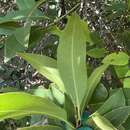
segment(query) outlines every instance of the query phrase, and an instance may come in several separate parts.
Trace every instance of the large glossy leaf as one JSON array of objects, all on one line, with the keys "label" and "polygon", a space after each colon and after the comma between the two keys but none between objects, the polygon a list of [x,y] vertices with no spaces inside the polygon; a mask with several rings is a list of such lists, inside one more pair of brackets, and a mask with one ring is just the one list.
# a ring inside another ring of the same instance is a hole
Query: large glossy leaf
[{"label": "large glossy leaf", "polygon": [[129,57],[126,53],[122,52],[118,52],[120,53],[113,53],[109,55],[104,58],[103,63],[107,64],[116,65],[124,65],[128,64],[129,58]]},{"label": "large glossy leaf", "polygon": [[46,56],[43,56],[34,54],[22,53],[18,53],[19,57],[20,56],[27,61],[40,73],[51,81],[57,84],[58,88],[63,92],[65,92],[64,86],[59,74],[58,70],[57,69],[57,64],[56,60],[53,59]]},{"label": "large glossy leaf", "polygon": [[69,94],[73,102],[78,108],[78,110],[80,106],[85,94],[85,92],[87,88],[86,63],[86,41],[87,41],[86,37],[86,33],[88,32],[87,28],[87,24],[84,21],[80,20],[80,17],[78,15],[74,14],[70,17],[69,17],[67,26],[66,27],[62,32],[61,30],[60,37],[58,51],[58,56],[57,54],[58,60],[58,67],[59,71],[64,83],[67,93],[68,94]]},{"label": "large glossy leaf", "polygon": [[98,127],[102,130],[117,130],[106,118],[102,116],[98,113],[95,113],[92,117],[93,120]]},{"label": "large glossy leaf", "polygon": [[61,127],[48,125],[46,126],[34,126],[21,128],[17,129],[18,130],[63,130]]},{"label": "large glossy leaf", "polygon": [[13,118],[15,117],[28,115],[33,114],[42,114],[49,115],[49,116],[57,118],[61,120],[65,121],[67,120],[67,116],[65,111],[53,103],[52,101],[45,98],[43,98],[39,97],[24,93],[20,92],[11,92],[13,93],[0,94],[0,120],[6,119],[9,118]]},{"label": "large glossy leaf", "polygon": [[108,65],[106,64],[103,65],[94,70],[88,79],[88,85],[87,83],[88,88],[85,95],[84,99],[82,103],[82,112],[85,107],[89,102],[94,91],[101,79],[102,75],[104,72],[108,67]]}]

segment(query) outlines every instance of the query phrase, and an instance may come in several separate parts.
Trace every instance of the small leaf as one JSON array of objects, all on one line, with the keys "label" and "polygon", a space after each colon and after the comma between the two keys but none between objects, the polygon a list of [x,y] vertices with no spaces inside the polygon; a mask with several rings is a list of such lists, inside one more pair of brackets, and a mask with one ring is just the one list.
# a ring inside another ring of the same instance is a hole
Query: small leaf
[{"label": "small leaf", "polygon": [[94,48],[92,49],[91,49],[87,51],[87,55],[94,58],[101,58],[105,56],[106,50],[103,48]]},{"label": "small leaf", "polygon": [[29,127],[19,128],[16,130],[63,130],[61,127],[48,125],[46,126],[33,126]]},{"label": "small leaf", "polygon": [[128,64],[129,58],[129,57],[126,53],[122,52],[117,52],[119,53],[113,53],[105,57],[103,61],[101,61],[105,64],[118,65],[124,65]]}]

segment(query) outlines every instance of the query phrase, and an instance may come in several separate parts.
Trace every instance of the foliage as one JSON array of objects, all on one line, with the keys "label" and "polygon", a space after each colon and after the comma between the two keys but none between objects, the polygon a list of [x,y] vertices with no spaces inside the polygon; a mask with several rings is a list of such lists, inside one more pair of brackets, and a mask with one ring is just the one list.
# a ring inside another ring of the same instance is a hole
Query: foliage
[{"label": "foliage", "polygon": [[[121,44],[116,46],[119,48],[114,51],[104,45],[107,39],[103,41],[95,30],[91,29],[91,26],[79,16],[79,12],[74,11],[79,7],[80,3],[76,0],[77,4],[73,8],[51,23],[44,27],[40,25],[34,24],[37,20],[45,21],[48,20],[52,21],[52,17],[48,17],[47,15],[43,15],[40,6],[45,3],[45,0],[40,0],[36,1],[32,0],[17,0],[16,2],[18,9],[11,11],[4,16],[0,17],[0,33],[4,35],[4,42],[0,43],[4,46],[4,60],[7,64],[16,55],[29,63],[35,70],[50,81],[45,88],[42,84],[36,88],[31,88],[28,90],[23,92],[19,92],[19,88],[13,90],[10,85],[4,90],[1,89],[2,94],[0,94],[0,121],[11,120],[21,121],[25,118],[30,120],[29,126],[23,125],[19,126],[18,130],[73,130],[120,130],[129,129],[130,101],[130,82],[129,78],[130,74],[129,69],[129,30],[123,30],[122,34],[120,30],[109,35],[113,38],[113,34],[115,34]],[[46,55],[29,53],[37,44],[45,34],[48,34],[55,37],[53,44],[57,44],[55,51],[57,52],[52,57]],[[104,19],[109,20],[119,17],[123,14],[129,13],[129,3],[111,1],[110,6],[105,7],[106,10]],[[62,27],[56,24],[63,20],[63,24]],[[43,124],[45,121],[45,116],[47,119],[47,125]],[[97,62],[97,65],[93,64],[93,60]],[[9,75],[12,76],[12,70]],[[46,3],[50,3],[47,0]]]}]

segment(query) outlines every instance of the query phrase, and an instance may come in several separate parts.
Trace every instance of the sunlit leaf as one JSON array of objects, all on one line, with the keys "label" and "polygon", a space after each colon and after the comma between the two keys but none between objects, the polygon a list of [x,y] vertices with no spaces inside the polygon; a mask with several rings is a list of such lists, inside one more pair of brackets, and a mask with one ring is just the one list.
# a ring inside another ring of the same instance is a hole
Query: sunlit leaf
[{"label": "sunlit leaf", "polygon": [[105,57],[103,61],[104,64],[119,65],[124,65],[128,64],[129,58],[129,57],[126,53],[122,52],[117,52],[119,53],[113,53]]},{"label": "sunlit leaf", "polygon": [[9,118],[13,118],[29,115],[35,115],[33,114],[39,115],[37,114],[43,115],[47,115],[61,120],[65,122],[71,126],[73,129],[73,127],[67,120],[67,115],[64,109],[63,109],[59,107],[50,100],[47,100],[49,99],[39,97],[24,93],[20,92],[11,92],[13,93],[0,94],[0,120],[6,119]]},{"label": "sunlit leaf", "polygon": [[58,60],[58,67],[59,71],[64,83],[67,93],[68,94],[69,94],[73,102],[78,108],[79,109],[85,94],[85,90],[87,89],[87,80],[86,71],[87,73],[86,66],[86,40],[87,42],[86,34],[88,31],[86,27],[87,27],[87,25],[84,21],[80,20],[80,17],[76,14],[74,14],[70,17],[69,17],[67,26],[66,27],[63,31],[61,31],[59,44],[58,51],[58,56],[57,54]]}]

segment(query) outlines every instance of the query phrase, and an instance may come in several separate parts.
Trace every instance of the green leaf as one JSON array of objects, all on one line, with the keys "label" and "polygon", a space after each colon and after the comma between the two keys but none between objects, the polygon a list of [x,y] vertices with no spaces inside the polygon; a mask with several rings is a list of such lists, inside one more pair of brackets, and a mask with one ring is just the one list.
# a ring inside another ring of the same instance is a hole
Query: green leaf
[{"label": "green leaf", "polygon": [[92,117],[93,120],[98,127],[102,130],[117,130],[106,118],[102,116],[98,113],[95,113]]},{"label": "green leaf", "polygon": [[123,82],[124,89],[125,88],[130,88],[130,70],[126,73],[125,77],[126,77]]},{"label": "green leaf", "polygon": [[14,35],[10,35],[12,36],[9,36],[5,42],[4,51],[4,57],[5,55],[4,61],[6,62],[15,55],[16,55],[16,52],[20,52],[25,50],[25,48],[23,44],[19,43],[18,42],[15,36]]},{"label": "green leaf", "polygon": [[120,107],[109,112],[104,115],[104,116],[112,122],[114,126],[118,127],[124,123],[128,118],[130,114],[130,106],[123,106],[125,107]]},{"label": "green leaf", "polygon": [[47,99],[53,100],[53,97],[50,89],[47,89],[42,86],[39,86],[38,89],[37,88],[34,92],[34,95],[44,98],[49,98]]},{"label": "green leaf", "polygon": [[54,100],[55,98],[58,103],[59,104],[63,106],[65,102],[65,98],[64,94],[60,91],[58,89],[55,83],[51,83],[53,84],[50,84],[50,88],[53,96],[54,98]]},{"label": "green leaf", "polygon": [[123,89],[119,89],[118,91],[113,94],[113,95],[109,97],[107,101],[97,110],[99,114],[100,113],[102,115],[110,111],[119,107],[125,106],[126,101],[125,100],[124,94],[122,90]]},{"label": "green leaf", "polygon": [[93,130],[93,129],[87,126],[83,127],[82,127],[76,130]]},{"label": "green leaf", "polygon": [[108,92],[104,85],[103,84],[99,84],[97,88],[95,90],[91,99],[90,103],[93,103],[91,104],[96,103],[102,102],[106,100],[108,96]]},{"label": "green leaf", "polygon": [[16,0],[16,4],[17,4],[20,10],[24,10],[29,8],[29,9],[33,7],[35,4],[36,3],[35,0],[21,0],[23,1],[19,0]]},{"label": "green leaf", "polygon": [[125,129],[125,130],[129,130],[130,128],[130,122],[129,124],[130,120],[130,116],[129,116],[125,123],[123,125]]},{"label": "green leaf", "polygon": [[128,9],[130,9],[130,0],[126,1],[129,3],[127,3],[128,5]]},{"label": "green leaf", "polygon": [[105,57],[103,61],[104,64],[119,65],[124,65],[128,64],[129,58],[129,57],[126,53],[122,52],[117,52],[119,53],[113,53]]},{"label": "green leaf", "polygon": [[48,125],[46,126],[33,126],[29,127],[19,128],[16,130],[63,130],[61,127]]},{"label": "green leaf", "polygon": [[129,69],[128,65],[124,65],[126,66],[114,66],[116,73],[119,78],[125,77],[125,76]]},{"label": "green leaf", "polygon": [[102,75],[104,72],[108,67],[108,65],[106,64],[104,65],[103,65],[95,69],[92,73],[88,79],[88,85],[87,83],[88,87],[88,90],[87,88],[86,94],[82,103],[82,112],[85,107],[86,107],[90,100],[94,91],[101,79]]},{"label": "green leaf", "polygon": [[26,47],[28,47],[30,32],[30,24],[27,25],[27,26],[20,28],[16,29],[16,31],[12,34],[14,35],[10,35],[7,39],[5,43],[5,53],[4,51],[5,55],[4,55],[5,57],[5,62],[6,62],[11,58],[16,55],[17,52],[21,52],[25,50]]},{"label": "green leaf", "polygon": [[86,66],[86,44],[85,44],[87,40],[86,37],[86,33],[88,32],[87,28],[87,24],[83,21],[79,19],[81,18],[76,14],[73,14],[70,18],[69,16],[68,22],[66,28],[62,31],[61,31],[58,49],[58,56],[57,54],[58,62],[58,66],[60,74],[62,78],[68,95],[70,95],[70,96],[72,100],[75,105],[79,110],[82,101],[84,97],[86,89],[87,89],[87,80],[86,71],[87,73]]},{"label": "green leaf", "polygon": [[7,15],[2,18],[0,16],[0,27],[5,27],[5,25],[7,25],[11,27],[11,23],[15,23],[14,24],[12,27],[16,24],[17,25],[19,20],[21,20],[26,21],[27,19],[28,18],[32,20],[47,19],[49,18],[45,16],[44,16],[42,12],[40,10],[36,10],[33,12],[32,13],[30,17],[29,15],[31,11],[31,9],[24,9],[26,10],[21,10],[9,12]]},{"label": "green leaf", "polygon": [[47,78],[51,81],[55,83],[56,83],[57,87],[58,85],[59,90],[62,90],[60,91],[65,92],[64,85],[60,77],[59,73],[57,69],[57,64],[56,60],[53,59],[46,56],[43,56],[34,54],[22,53],[18,53],[18,55],[22,57],[22,58],[26,60],[36,69],[37,69],[38,72]]},{"label": "green leaf", "polygon": [[67,116],[65,111],[59,107],[49,100],[48,99],[39,97],[24,93],[20,92],[10,92],[12,93],[0,94],[0,100],[1,98],[0,105],[0,120],[6,119],[9,118],[13,118],[17,117],[22,116],[33,114],[43,114],[48,115],[52,117],[54,117],[63,121],[65,121],[67,120]]},{"label": "green leaf", "polygon": [[105,56],[106,50],[103,48],[94,48],[89,50],[88,49],[87,54],[88,56],[96,58],[101,58]]}]

